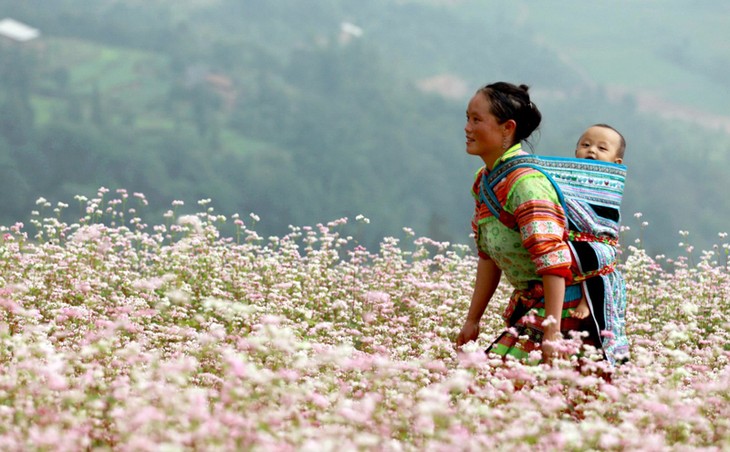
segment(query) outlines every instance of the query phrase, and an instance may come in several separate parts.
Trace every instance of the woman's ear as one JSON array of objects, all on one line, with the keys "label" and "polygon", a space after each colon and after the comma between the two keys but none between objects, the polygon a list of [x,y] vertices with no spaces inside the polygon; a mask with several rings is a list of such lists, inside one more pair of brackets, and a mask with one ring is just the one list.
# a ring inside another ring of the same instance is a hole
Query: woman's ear
[{"label": "woman's ear", "polygon": [[513,137],[517,126],[516,121],[512,119],[510,119],[501,124],[504,129],[505,136]]}]

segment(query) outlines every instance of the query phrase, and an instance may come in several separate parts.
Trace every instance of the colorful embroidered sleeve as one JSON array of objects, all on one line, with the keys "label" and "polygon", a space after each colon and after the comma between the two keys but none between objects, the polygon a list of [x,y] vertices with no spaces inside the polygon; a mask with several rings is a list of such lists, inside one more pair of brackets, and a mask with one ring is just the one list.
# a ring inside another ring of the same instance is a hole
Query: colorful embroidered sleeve
[{"label": "colorful embroidered sleeve", "polygon": [[519,179],[514,181],[508,197],[506,209],[514,215],[518,224],[523,244],[530,254],[539,275],[551,274],[571,278],[571,270],[572,258],[567,242],[567,233],[565,212],[559,202],[556,192],[549,180],[542,174],[534,170],[526,174],[514,174]]}]

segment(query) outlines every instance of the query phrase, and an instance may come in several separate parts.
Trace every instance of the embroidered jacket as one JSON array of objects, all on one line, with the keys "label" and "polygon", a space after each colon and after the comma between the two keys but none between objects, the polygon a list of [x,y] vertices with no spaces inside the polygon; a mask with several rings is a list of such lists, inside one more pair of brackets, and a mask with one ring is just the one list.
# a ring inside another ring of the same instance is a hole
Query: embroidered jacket
[{"label": "embroidered jacket", "polygon": [[[523,168],[512,171],[496,186],[494,192],[505,211],[514,216],[519,230],[511,229],[493,216],[488,207],[479,200],[479,185],[482,180],[482,173],[488,170],[484,166],[477,172],[472,192],[476,202],[472,226],[475,236],[480,257],[492,259],[502,271],[510,283],[517,289],[526,289],[531,281],[540,281],[543,275],[551,274],[570,279],[572,275],[571,268],[573,261],[567,241],[568,233],[566,216],[554,188],[549,180],[539,171],[529,168]],[[505,152],[495,163],[495,167],[501,162],[506,161],[518,155],[526,155],[519,143]]]}]

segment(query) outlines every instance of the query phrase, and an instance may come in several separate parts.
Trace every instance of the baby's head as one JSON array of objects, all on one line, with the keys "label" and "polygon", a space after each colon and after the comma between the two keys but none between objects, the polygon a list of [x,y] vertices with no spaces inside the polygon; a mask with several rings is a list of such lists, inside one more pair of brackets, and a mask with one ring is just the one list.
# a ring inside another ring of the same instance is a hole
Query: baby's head
[{"label": "baby's head", "polygon": [[626,145],[624,137],[614,128],[605,124],[595,124],[587,129],[582,135],[577,143],[575,154],[577,158],[583,158],[621,164],[623,160]]}]

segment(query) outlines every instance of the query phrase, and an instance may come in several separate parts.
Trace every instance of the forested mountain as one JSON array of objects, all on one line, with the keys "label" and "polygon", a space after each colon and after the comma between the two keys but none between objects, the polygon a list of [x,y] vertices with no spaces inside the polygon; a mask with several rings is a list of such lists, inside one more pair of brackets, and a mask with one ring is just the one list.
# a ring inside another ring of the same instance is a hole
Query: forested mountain
[{"label": "forested mountain", "polygon": [[[647,109],[643,88],[625,83],[627,68],[617,63],[613,80],[600,56],[617,61],[621,51],[638,53],[623,43],[600,41],[589,67],[581,67],[589,33],[577,15],[573,25],[582,42],[566,45],[564,21],[540,22],[536,17],[562,17],[551,9],[581,3],[561,1],[555,7],[523,2],[457,2],[376,0],[353,2],[333,0],[161,0],[155,1],[77,0],[0,0],[0,16],[13,18],[39,30],[40,37],[24,43],[0,37],[0,218],[5,225],[27,218],[39,196],[71,204],[74,196],[94,194],[99,186],[146,193],[155,214],[167,209],[172,200],[184,200],[187,208],[197,210],[196,200],[211,198],[218,213],[259,214],[261,235],[285,233],[289,225],[309,225],[363,213],[372,223],[356,233],[370,246],[386,235],[400,235],[402,226],[438,240],[468,242],[471,180],[480,163],[464,153],[463,118],[467,98],[482,84],[503,79],[529,85],[545,119],[535,152],[569,156],[582,129],[595,122],[609,122],[624,132],[628,141],[629,180],[624,208],[625,223],[636,231],[635,211],[651,224],[642,239],[655,252],[675,253],[679,229],[688,230],[698,247],[711,247],[730,220],[727,198],[730,138],[725,132],[663,117],[660,111]],[[711,88],[717,77],[709,68],[724,68],[707,48],[701,58],[668,58],[664,69],[707,74],[707,79],[685,77],[688,92],[705,80]],[[657,34],[646,54],[672,56],[673,36]],[[724,114],[718,94],[706,102],[716,118]],[[694,9],[710,19],[725,6]],[[668,6],[687,9],[696,2],[672,0]]]}]

